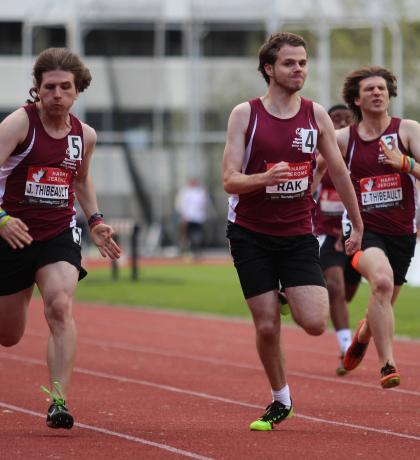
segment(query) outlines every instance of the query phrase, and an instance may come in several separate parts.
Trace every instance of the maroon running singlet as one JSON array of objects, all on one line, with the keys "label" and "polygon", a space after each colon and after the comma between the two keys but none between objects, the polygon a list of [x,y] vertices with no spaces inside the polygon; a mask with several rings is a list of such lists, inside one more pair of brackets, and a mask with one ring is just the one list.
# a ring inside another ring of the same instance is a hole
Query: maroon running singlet
[{"label": "maroon running singlet", "polygon": [[319,130],[315,120],[312,101],[302,98],[300,109],[294,117],[287,119],[281,119],[270,114],[265,108],[260,98],[249,101],[251,113],[245,141],[246,148],[242,172],[250,175],[264,172],[274,164],[283,161],[288,162],[290,167],[288,180],[284,183],[247,193],[236,195],[232,195],[229,199],[229,209],[228,220],[238,224],[252,231],[275,236],[293,236],[311,234],[313,230],[311,211],[314,205],[311,193],[311,187]]},{"label": "maroon running singlet", "polygon": [[398,134],[401,120],[397,118],[392,118],[390,124],[379,138],[369,141],[363,141],[357,131],[358,123],[350,127],[350,135],[346,158],[348,167],[358,200],[365,229],[374,232],[391,235],[408,235],[416,232],[415,214],[416,204],[416,198],[415,179],[410,174],[398,172],[390,166],[383,163],[384,155],[379,148],[379,139],[383,139],[385,143],[391,147],[391,141],[394,139],[400,151],[404,154],[409,155]]},{"label": "maroon running singlet", "polygon": [[330,178],[328,171],[327,171],[322,178],[319,188],[319,196],[315,211],[315,217],[314,217],[317,235],[328,235],[337,237],[338,232],[341,232],[342,226],[341,222],[343,213],[345,210],[344,205]]},{"label": "maroon running singlet", "polygon": [[29,232],[35,241],[47,240],[61,233],[67,228],[75,226],[74,192],[73,181],[80,167],[84,150],[82,125],[78,119],[70,114],[71,129],[67,136],[60,139],[53,138],[45,131],[37,111],[36,104],[29,104],[24,107],[29,119],[29,129],[25,141],[17,147],[0,169],[0,202],[5,211],[13,217],[20,218],[29,228]]}]

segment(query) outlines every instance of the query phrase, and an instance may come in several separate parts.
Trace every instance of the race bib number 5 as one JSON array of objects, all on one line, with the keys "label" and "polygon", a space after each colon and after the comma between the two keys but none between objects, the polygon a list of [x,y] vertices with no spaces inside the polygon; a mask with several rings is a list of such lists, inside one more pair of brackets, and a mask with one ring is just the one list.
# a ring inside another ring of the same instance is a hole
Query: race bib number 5
[{"label": "race bib number 5", "polygon": [[[286,200],[301,198],[305,196],[309,186],[309,177],[311,170],[311,162],[303,162],[301,163],[289,163],[289,168],[288,179],[286,182],[276,185],[266,187],[266,196],[270,199],[288,199]],[[267,170],[271,169],[276,163],[267,163]]]}]

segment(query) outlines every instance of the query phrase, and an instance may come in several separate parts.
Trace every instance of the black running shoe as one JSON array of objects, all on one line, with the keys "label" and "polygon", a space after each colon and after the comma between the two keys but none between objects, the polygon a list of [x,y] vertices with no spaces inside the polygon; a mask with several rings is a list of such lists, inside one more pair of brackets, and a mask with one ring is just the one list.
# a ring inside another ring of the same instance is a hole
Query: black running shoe
[{"label": "black running shoe", "polygon": [[63,401],[63,404],[59,404],[55,402],[51,404],[48,410],[46,422],[47,426],[51,428],[57,429],[61,428],[66,429],[70,429],[73,427],[74,421],[73,417],[69,412]]},{"label": "black running shoe", "polygon": [[269,431],[273,429],[273,425],[279,423],[285,419],[293,416],[293,405],[289,409],[279,401],[274,401],[269,405],[267,406],[265,412],[259,419],[255,421],[250,424],[249,429],[255,431]]},{"label": "black running shoe", "polygon": [[47,426],[51,428],[57,429],[61,428],[68,429],[72,429],[74,422],[74,420],[67,407],[66,408],[64,397],[61,386],[59,382],[55,381],[53,384],[54,390],[52,391],[41,385],[41,390],[48,394],[52,401],[52,403],[48,410],[46,422]]},{"label": "black running shoe", "polygon": [[400,379],[401,381],[400,375],[396,368],[391,364],[388,361],[385,366],[381,368],[381,378],[380,383],[383,389],[384,388],[392,388],[396,386],[400,385]]}]

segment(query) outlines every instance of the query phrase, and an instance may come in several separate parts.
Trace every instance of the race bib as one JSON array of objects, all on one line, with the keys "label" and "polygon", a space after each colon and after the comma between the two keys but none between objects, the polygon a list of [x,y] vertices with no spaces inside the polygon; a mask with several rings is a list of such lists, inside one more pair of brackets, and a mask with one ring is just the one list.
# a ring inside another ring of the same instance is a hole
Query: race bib
[{"label": "race bib", "polygon": [[[286,182],[276,185],[266,187],[266,197],[272,200],[276,200],[280,199],[285,200],[303,198],[306,194],[309,184],[309,177],[311,170],[311,162],[305,162],[301,163],[289,163],[289,168],[288,179]],[[267,163],[267,170],[271,169],[276,163]]]},{"label": "race bib", "polygon": [[342,232],[344,237],[349,237],[352,231],[352,223],[350,219],[349,219],[346,210],[343,214],[342,219]]},{"label": "race bib", "polygon": [[73,135],[69,135],[68,137],[68,141],[67,158],[73,160],[81,160],[82,158],[82,140],[80,136]]},{"label": "race bib", "polygon": [[[380,139],[385,143],[388,148],[388,149],[392,150],[393,146],[392,145],[393,141],[397,148],[399,148],[398,141],[398,137],[397,133],[389,133],[391,134],[382,135]],[[380,152],[378,156],[378,161],[379,163],[383,163],[386,159],[386,157],[384,153]]]},{"label": "race bib", "polygon": [[320,211],[324,214],[333,216],[342,215],[345,209],[343,204],[339,195],[335,189],[323,189],[321,193],[319,201],[320,205]]},{"label": "race bib", "polygon": [[310,154],[314,153],[317,145],[317,137],[318,131],[314,129],[306,129],[302,128],[300,132],[301,137],[302,141],[302,153],[310,153]]},{"label": "race bib", "polygon": [[364,211],[367,211],[375,209],[381,209],[398,206],[401,202],[403,198],[401,183],[401,178],[399,173],[363,178],[360,181],[361,203]]},{"label": "race bib", "polygon": [[38,204],[54,207],[66,207],[68,204],[68,200],[69,186],[71,177],[71,173],[61,168],[43,167],[29,167],[25,187],[25,195],[27,203]]},{"label": "race bib", "polygon": [[72,229],[73,241],[80,246],[81,245],[82,229],[79,227],[73,227]]}]

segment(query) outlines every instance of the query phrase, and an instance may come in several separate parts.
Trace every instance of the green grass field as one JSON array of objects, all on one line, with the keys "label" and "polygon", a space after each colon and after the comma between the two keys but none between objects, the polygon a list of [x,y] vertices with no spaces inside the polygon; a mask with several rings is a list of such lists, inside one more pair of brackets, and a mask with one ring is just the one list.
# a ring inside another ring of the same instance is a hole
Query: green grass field
[{"label": "green grass field", "polygon": [[[167,309],[241,317],[250,317],[247,307],[243,298],[235,270],[232,265],[220,265],[181,264],[177,265],[146,266],[140,268],[139,280],[135,282],[130,280],[130,273],[128,269],[121,269],[118,281],[111,280],[111,269],[91,269],[87,278],[78,284],[76,299],[102,302],[104,303]],[[420,339],[420,311],[419,307],[420,289],[408,286],[404,286],[395,307],[396,317],[396,334]],[[350,306],[351,327],[354,328],[363,315],[367,303],[368,293],[368,287],[363,283]]]}]

